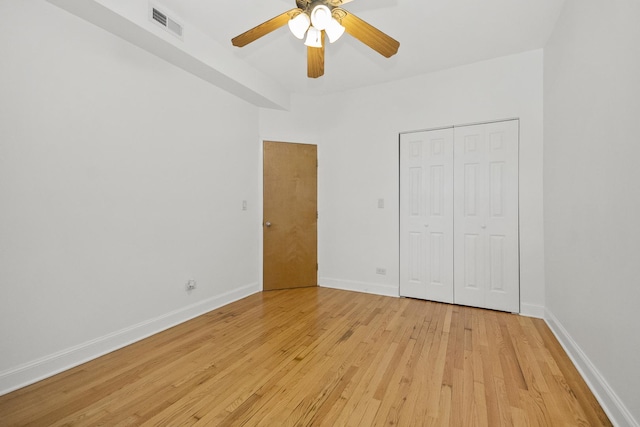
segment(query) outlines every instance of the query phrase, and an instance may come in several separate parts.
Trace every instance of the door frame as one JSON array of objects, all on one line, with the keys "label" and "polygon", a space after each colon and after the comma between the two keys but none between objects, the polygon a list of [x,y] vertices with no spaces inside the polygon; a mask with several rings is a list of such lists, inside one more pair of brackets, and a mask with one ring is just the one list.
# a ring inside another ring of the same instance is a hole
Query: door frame
[{"label": "door frame", "polygon": [[[275,137],[263,137],[261,136],[258,141],[259,158],[258,170],[259,174],[256,206],[258,214],[257,223],[259,236],[258,241],[258,287],[261,293],[264,291],[264,241],[263,237],[264,205],[264,143],[265,141],[307,145],[315,145],[317,148],[317,155],[319,159],[319,144],[310,142],[300,142]],[[318,238],[317,243],[318,248],[317,252],[318,264],[319,266],[320,250],[319,252],[320,241]],[[318,237],[320,233],[320,222],[318,217],[317,232]],[[320,166],[318,160],[317,176],[319,177]],[[316,277],[319,277],[319,269]],[[317,205],[318,213],[320,209]],[[319,282],[316,287],[320,287]],[[317,200],[320,198],[317,195]]]}]

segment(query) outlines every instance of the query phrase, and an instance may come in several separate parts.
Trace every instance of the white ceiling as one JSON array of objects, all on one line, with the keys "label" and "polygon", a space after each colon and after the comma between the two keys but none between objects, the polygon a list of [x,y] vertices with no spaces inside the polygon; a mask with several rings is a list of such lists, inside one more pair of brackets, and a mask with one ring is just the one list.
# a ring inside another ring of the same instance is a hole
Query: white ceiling
[{"label": "white ceiling", "polygon": [[194,26],[222,45],[228,46],[229,52],[279,83],[287,92],[314,94],[333,92],[385,82],[543,47],[550,36],[565,0],[356,0],[345,5],[345,9],[378,28],[400,42],[399,54],[387,59],[347,34],[335,43],[327,46],[325,52],[325,75],[317,79],[309,79],[306,75],[306,48],[301,40],[296,39],[285,26],[242,48],[232,46],[231,39],[249,29],[294,7],[296,0],[154,0],[155,4],[174,14],[185,26],[185,35],[190,25]]}]

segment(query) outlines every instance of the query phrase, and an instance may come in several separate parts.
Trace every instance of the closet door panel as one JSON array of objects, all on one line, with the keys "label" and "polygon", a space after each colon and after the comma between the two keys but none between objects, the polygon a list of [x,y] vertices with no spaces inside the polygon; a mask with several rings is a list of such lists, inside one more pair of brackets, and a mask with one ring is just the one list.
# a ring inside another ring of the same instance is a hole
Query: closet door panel
[{"label": "closet door panel", "polygon": [[493,123],[455,128],[454,147],[454,186],[455,200],[454,227],[455,231],[454,250],[455,277],[454,282],[455,303],[519,313],[518,182],[518,120]]},{"label": "closet door panel", "polygon": [[401,157],[400,200],[401,229],[400,244],[401,255],[400,294],[405,296],[451,303],[453,299],[453,128],[433,131],[419,132],[401,135],[400,148]]}]

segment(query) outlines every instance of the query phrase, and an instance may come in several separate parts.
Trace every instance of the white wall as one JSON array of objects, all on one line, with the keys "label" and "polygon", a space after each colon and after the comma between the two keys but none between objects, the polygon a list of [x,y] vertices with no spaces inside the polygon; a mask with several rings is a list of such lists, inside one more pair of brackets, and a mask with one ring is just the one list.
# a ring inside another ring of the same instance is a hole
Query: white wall
[{"label": "white wall", "polygon": [[[524,313],[542,317],[544,313],[544,276],[542,231],[542,51],[538,50],[421,76],[410,79],[313,99],[301,99],[294,103],[292,112],[261,112],[260,132],[285,139],[291,135],[291,126],[302,129],[319,124],[319,280],[322,285],[398,296],[399,266],[399,203],[398,136],[400,132],[458,124],[518,117],[521,125],[520,158],[521,266],[521,291]],[[386,268],[387,276],[376,275],[376,267]],[[385,200],[385,209],[379,209],[376,204],[381,197]]]},{"label": "white wall", "polygon": [[640,170],[637,165],[640,149],[637,126],[640,114],[640,2],[633,0],[595,1],[569,0],[545,51],[544,107],[545,111],[544,182],[546,279],[546,304],[549,322],[618,425],[640,425],[640,400],[637,395],[640,384],[640,323],[638,265],[640,258]]},{"label": "white wall", "polygon": [[[41,0],[1,1],[0,9],[0,137],[0,393],[9,390],[159,330],[259,289],[258,242],[260,218],[257,203],[259,193],[258,109],[112,35]],[[198,288],[188,294],[183,286],[190,277],[197,280]],[[248,200],[250,210],[242,212],[242,200]]]}]

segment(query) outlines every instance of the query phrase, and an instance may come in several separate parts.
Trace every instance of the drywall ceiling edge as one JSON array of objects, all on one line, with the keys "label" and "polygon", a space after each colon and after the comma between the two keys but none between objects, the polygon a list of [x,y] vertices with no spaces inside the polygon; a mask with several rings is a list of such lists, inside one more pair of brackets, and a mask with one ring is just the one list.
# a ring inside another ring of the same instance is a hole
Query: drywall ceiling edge
[{"label": "drywall ceiling edge", "polygon": [[127,41],[169,62],[258,107],[286,110],[290,107],[290,94],[265,75],[252,68],[193,27],[186,27],[184,39],[180,40],[158,27],[148,19],[148,2],[143,0],[120,2],[112,0],[46,0],[49,2],[79,17],[98,26]]}]

